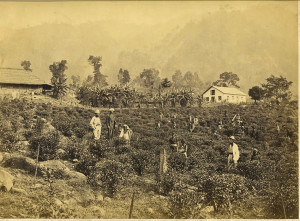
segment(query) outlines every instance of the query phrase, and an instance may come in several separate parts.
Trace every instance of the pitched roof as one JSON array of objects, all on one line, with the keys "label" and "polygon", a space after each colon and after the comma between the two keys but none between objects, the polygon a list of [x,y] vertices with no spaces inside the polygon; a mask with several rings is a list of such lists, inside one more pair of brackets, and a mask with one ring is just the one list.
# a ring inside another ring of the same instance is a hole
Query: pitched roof
[{"label": "pitched roof", "polygon": [[242,95],[246,96],[246,94],[239,90],[240,89],[229,87],[222,87],[214,86],[210,86],[203,94],[207,92],[209,89],[213,87],[214,88],[225,94],[238,95]]},{"label": "pitched roof", "polygon": [[40,79],[30,71],[27,71],[23,69],[7,68],[0,68],[0,83],[12,84],[16,84],[35,85],[51,85],[49,84],[48,84],[44,81]]}]

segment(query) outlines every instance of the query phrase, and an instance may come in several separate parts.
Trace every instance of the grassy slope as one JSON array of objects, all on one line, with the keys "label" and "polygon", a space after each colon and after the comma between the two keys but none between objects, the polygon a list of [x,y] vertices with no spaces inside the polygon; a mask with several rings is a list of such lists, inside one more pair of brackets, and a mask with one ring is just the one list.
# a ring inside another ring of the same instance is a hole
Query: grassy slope
[{"label": "grassy slope", "polygon": [[[194,157],[203,157],[205,162],[209,153],[210,148],[218,149],[222,152],[228,145],[226,139],[227,135],[223,134],[219,134],[213,135],[213,131],[219,118],[223,118],[225,109],[229,120],[237,112],[241,113],[242,118],[249,126],[253,124],[264,134],[257,140],[235,133],[242,154],[249,156],[252,147],[256,147],[261,150],[264,155],[268,153],[264,148],[264,143],[267,139],[271,146],[276,146],[273,135],[275,133],[274,120],[282,118],[281,123],[286,122],[286,117],[291,115],[291,111],[281,112],[281,110],[267,109],[257,106],[226,106],[221,108],[217,107],[206,108],[170,109],[169,112],[178,113],[177,120],[178,127],[176,131],[180,136],[185,138],[191,146]],[[158,195],[155,191],[154,172],[149,168],[141,177],[135,175],[131,177],[130,185],[124,186],[113,199],[99,202],[86,199],[94,197],[89,196],[97,193],[98,190],[92,190],[89,185],[81,186],[74,185],[66,180],[55,180],[53,185],[56,193],[55,197],[63,202],[67,200],[77,198],[80,203],[70,204],[63,210],[57,214],[57,218],[128,218],[128,216],[132,192],[136,191],[136,198],[133,213],[133,218],[169,218],[167,208],[167,198]],[[16,177],[16,183],[14,187],[24,189],[28,195],[16,193],[1,193],[0,208],[0,218],[23,218],[50,217],[54,218],[53,215],[47,213],[43,215],[41,211],[48,211],[49,204],[47,200],[49,189],[48,185],[42,178],[38,178],[37,182],[43,185],[38,188],[33,188],[34,179],[33,176],[21,170],[6,168],[6,170]],[[142,149],[148,151],[151,155],[158,146],[168,145],[168,140],[172,131],[170,123],[165,119],[160,129],[155,129],[154,124],[158,121],[159,111],[155,109],[150,109],[132,110],[128,109],[121,112],[123,113],[116,113],[118,123],[126,123],[133,129],[134,134],[132,146],[137,149]],[[92,114],[92,111],[80,108],[73,109],[72,107],[64,108],[52,105],[45,106],[33,104],[36,114],[49,118],[55,119],[62,112],[74,122],[78,121],[87,125]],[[193,133],[189,133],[186,129],[186,119],[189,114],[198,115],[203,126],[199,126]],[[236,212],[235,218],[260,218],[261,214],[249,210],[241,211]],[[217,159],[207,160],[213,163],[218,162],[221,166],[226,163],[226,157],[220,154]],[[206,213],[204,217],[211,218],[227,218],[221,214],[212,216],[212,213]],[[185,175],[188,181],[193,173],[189,171],[180,176],[182,180]],[[87,139],[91,137],[90,132],[85,135],[83,139]],[[102,115],[102,122],[104,122],[104,117],[107,113],[103,110]],[[102,134],[107,133],[104,128]],[[102,208],[101,212],[96,208]],[[293,127],[298,126],[294,123]],[[270,138],[266,138],[269,134]]]}]

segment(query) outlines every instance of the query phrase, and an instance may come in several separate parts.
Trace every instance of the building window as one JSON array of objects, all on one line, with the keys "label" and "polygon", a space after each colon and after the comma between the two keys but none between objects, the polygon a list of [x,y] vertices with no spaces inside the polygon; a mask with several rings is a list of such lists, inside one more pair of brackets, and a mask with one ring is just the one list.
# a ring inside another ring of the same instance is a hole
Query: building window
[{"label": "building window", "polygon": [[234,100],[234,96],[232,96],[232,100]]},{"label": "building window", "polygon": [[211,102],[215,102],[215,97],[211,97]]},{"label": "building window", "polygon": [[222,100],[222,96],[218,96],[218,100],[221,101]]},{"label": "building window", "polygon": [[204,98],[207,100],[205,101],[209,101],[209,97]]},{"label": "building window", "polygon": [[227,96],[227,100],[229,100],[229,96]]},{"label": "building window", "polygon": [[211,95],[215,95],[215,90],[211,90]]}]

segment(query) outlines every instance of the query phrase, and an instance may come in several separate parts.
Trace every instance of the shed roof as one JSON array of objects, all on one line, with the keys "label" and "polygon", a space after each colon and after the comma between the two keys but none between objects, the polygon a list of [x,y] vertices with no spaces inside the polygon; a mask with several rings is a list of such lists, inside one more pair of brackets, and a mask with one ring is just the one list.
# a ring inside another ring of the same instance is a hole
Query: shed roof
[{"label": "shed roof", "polygon": [[27,71],[23,69],[7,68],[0,68],[0,83],[10,84],[14,84],[33,85],[51,85],[40,79],[30,71]]},{"label": "shed roof", "polygon": [[225,94],[238,95],[242,95],[246,96],[246,94],[239,90],[239,89],[231,87],[222,87],[214,86],[210,86],[203,94],[207,92],[207,91],[213,87],[214,88]]}]

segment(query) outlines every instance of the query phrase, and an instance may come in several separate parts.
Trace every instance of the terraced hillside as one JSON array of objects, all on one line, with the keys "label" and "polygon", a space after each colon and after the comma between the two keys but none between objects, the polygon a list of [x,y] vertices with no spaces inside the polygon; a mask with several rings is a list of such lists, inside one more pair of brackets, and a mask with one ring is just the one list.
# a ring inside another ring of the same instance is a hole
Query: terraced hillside
[{"label": "terraced hillside", "polygon": [[[148,108],[116,110],[117,123],[127,124],[133,131],[131,145],[127,146],[118,139],[117,134],[111,142],[106,139],[107,128],[103,127],[100,141],[93,141],[89,122],[93,114],[93,110],[81,107],[64,107],[49,103],[36,103],[24,100],[2,100],[0,106],[0,136],[1,142],[0,151],[0,172],[4,171],[13,176],[14,186],[8,191],[0,192],[0,218],[128,218],[133,192],[134,196],[132,218],[298,218],[298,119],[297,104],[288,104],[283,106],[243,105],[230,105],[196,108],[169,108],[161,110],[157,108]],[[240,150],[240,158],[236,169],[227,169],[227,150],[229,143],[228,137],[234,135]],[[172,151],[169,146],[169,140],[173,132],[186,142],[189,148],[189,153],[187,158],[182,154]],[[160,153],[161,149],[166,149],[168,170],[164,175],[158,176]],[[192,133],[188,129],[188,120],[190,115],[198,117],[199,121]],[[231,124],[234,114],[240,114],[242,123]],[[100,114],[103,125],[109,111],[102,109]],[[39,148],[39,162],[36,170],[36,160]],[[258,154],[253,158],[253,149],[258,149]],[[172,121],[176,122],[176,128],[172,126]],[[217,126],[221,120],[224,126]],[[160,127],[156,126],[160,120]]]}]

